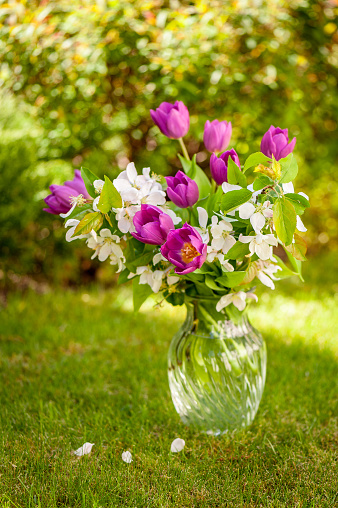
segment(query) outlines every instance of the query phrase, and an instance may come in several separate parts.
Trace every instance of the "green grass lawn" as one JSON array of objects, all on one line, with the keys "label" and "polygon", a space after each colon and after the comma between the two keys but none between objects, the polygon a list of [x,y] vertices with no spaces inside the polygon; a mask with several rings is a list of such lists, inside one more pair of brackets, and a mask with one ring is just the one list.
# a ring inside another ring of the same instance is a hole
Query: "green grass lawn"
[{"label": "green grass lawn", "polygon": [[[338,327],[337,298],[324,293],[301,292],[291,284],[287,294],[263,294],[258,305],[251,308],[251,321],[264,334],[268,345],[268,369],[266,387],[256,419],[248,430],[217,438],[198,433],[182,425],[171,401],[167,380],[166,355],[171,338],[183,319],[183,309],[166,307],[157,311],[149,305],[138,315],[132,314],[129,290],[123,289],[118,292],[97,290],[57,291],[44,294],[12,293],[0,314],[1,437],[0,452],[0,507],[81,507],[86,508],[113,507],[337,507],[337,413],[337,331]],[[90,455],[78,458],[70,453],[87,441],[96,443]],[[176,436],[186,440],[185,450],[179,454],[170,454],[170,444]],[[129,465],[120,460],[123,450],[131,450],[134,461]]]}]

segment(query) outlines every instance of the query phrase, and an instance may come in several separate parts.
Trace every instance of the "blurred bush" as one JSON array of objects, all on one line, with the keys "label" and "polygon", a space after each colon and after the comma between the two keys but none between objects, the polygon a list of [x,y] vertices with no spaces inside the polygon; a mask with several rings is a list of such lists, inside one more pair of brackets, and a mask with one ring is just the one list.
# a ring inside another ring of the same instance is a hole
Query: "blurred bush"
[{"label": "blurred bush", "polygon": [[[20,207],[27,188],[23,175],[34,182],[34,195],[41,198],[43,188],[62,176],[69,177],[72,168],[85,164],[100,174],[108,170],[115,174],[131,160],[162,173],[173,172],[178,166],[175,141],[167,140],[151,122],[149,111],[163,101],[183,100],[191,112],[191,129],[187,139],[189,150],[198,152],[199,163],[208,171],[208,156],[202,144],[203,125],[207,118],[227,119],[233,122],[233,143],[243,161],[250,151],[258,151],[261,136],[271,124],[289,128],[291,137],[297,136],[296,153],[300,163],[298,183],[311,197],[312,210],[304,219],[310,227],[306,236],[313,253],[337,247],[337,178],[335,170],[338,157],[337,132],[338,102],[338,63],[337,0],[311,2],[302,0],[282,1],[278,0],[199,1],[193,3],[162,0],[61,1],[11,2],[0,7],[0,84],[25,106],[31,125],[38,126],[39,134],[35,139],[35,150],[29,131],[20,149],[14,149],[9,138],[0,164],[4,167],[9,159],[19,157],[11,172],[8,165],[3,171],[14,176],[17,194],[7,195]],[[52,233],[39,245],[43,251],[59,241],[58,233]],[[26,219],[37,206],[30,193],[25,202]],[[50,228],[55,221],[37,214],[34,223]],[[53,254],[69,252],[69,248],[58,245]],[[42,272],[48,273],[48,263],[44,259]],[[24,158],[19,156],[20,150],[28,152]],[[61,171],[60,160],[66,164]]]}]

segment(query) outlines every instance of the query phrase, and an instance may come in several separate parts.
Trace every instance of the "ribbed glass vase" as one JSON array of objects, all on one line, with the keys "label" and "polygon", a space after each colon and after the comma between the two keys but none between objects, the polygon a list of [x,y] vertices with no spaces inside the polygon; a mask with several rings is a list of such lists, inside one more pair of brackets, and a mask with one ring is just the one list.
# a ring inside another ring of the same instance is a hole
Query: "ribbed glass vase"
[{"label": "ribbed glass vase", "polygon": [[265,343],[260,333],[251,326],[246,315],[237,315],[236,319],[226,314],[215,312],[216,302],[195,301],[187,304],[187,315],[184,324],[172,340],[168,355],[168,371],[171,394],[174,405],[183,422],[209,434],[218,435],[231,431],[241,429],[251,424],[257,412],[265,385],[267,353]]}]

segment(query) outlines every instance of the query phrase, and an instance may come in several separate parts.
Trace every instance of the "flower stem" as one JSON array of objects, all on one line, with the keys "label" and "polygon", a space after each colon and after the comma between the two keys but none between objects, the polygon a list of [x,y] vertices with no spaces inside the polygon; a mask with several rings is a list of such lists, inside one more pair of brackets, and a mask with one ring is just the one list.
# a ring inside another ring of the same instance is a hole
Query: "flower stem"
[{"label": "flower stem", "polygon": [[184,157],[189,161],[190,161],[190,158],[188,152],[184,143],[183,138],[178,138],[178,140],[180,144]]}]

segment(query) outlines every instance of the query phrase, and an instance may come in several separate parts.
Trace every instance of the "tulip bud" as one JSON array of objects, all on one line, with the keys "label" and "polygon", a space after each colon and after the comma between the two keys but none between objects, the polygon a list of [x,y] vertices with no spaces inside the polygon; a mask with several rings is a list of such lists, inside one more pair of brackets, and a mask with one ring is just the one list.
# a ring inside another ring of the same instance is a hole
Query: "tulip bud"
[{"label": "tulip bud", "polygon": [[161,245],[166,241],[169,231],[174,228],[174,224],[170,216],[155,206],[151,205],[143,204],[141,206],[141,210],[136,213],[133,218],[133,222],[136,232],[137,233],[131,232],[132,236],[143,243],[154,245]]},{"label": "tulip bud", "polygon": [[293,150],[297,141],[295,136],[289,144],[288,129],[282,129],[278,127],[271,126],[267,132],[264,135],[261,142],[261,152],[268,157],[274,156],[277,161],[285,157],[290,154]]},{"label": "tulip bud", "polygon": [[218,185],[220,185],[225,182],[227,182],[227,174],[228,162],[229,156],[236,163],[239,168],[241,168],[239,158],[235,150],[232,149],[225,152],[218,157],[214,154],[211,155],[210,162],[210,168],[212,177]]},{"label": "tulip bud", "polygon": [[221,121],[215,120],[211,122],[207,121],[204,128],[204,134],[203,139],[206,149],[210,152],[220,152],[226,150],[229,144],[232,132],[232,127],[231,122]]},{"label": "tulip bud", "polygon": [[174,177],[166,177],[167,186],[167,194],[170,200],[176,205],[181,208],[185,208],[193,206],[197,202],[199,198],[199,190],[197,185],[195,181],[190,178],[184,173],[182,171],[178,171]]},{"label": "tulip bud", "polygon": [[186,135],[189,129],[190,121],[188,108],[180,101],[176,101],[175,104],[164,102],[155,110],[150,110],[151,116],[154,122],[159,128],[163,134],[172,139],[179,139]]},{"label": "tulip bud", "polygon": [[72,208],[73,198],[80,196],[83,196],[83,203],[90,197],[86,189],[83,179],[82,179],[80,170],[75,170],[75,175],[72,181],[67,181],[62,185],[50,185],[51,194],[47,196],[44,200],[48,207],[43,209],[46,212],[57,215],[61,214],[65,214]]}]

